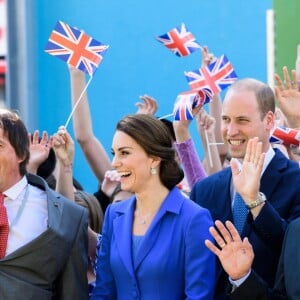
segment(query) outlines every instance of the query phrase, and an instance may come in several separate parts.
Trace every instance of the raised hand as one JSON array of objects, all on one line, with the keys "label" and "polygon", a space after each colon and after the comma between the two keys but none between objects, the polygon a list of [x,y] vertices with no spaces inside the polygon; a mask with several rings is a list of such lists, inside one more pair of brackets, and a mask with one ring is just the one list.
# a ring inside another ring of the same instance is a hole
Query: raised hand
[{"label": "raised hand", "polygon": [[202,56],[201,67],[204,67],[208,65],[213,62],[216,58],[213,53],[210,53],[208,48],[207,46],[203,46],[203,48],[201,52]]},{"label": "raised hand", "polygon": [[[189,126],[192,121],[193,120],[173,120],[173,126],[176,138],[176,141],[179,143],[183,142],[187,140],[191,137],[189,131]],[[192,108],[192,116],[195,117],[199,112],[202,109],[201,106],[196,106],[198,107]]]},{"label": "raised hand", "polygon": [[292,76],[290,77],[287,67],[285,66],[283,68],[283,72],[284,82],[278,74],[275,74],[275,81],[277,86],[275,88],[275,93],[279,107],[284,114],[288,121],[289,127],[294,128],[300,128],[300,118],[299,114],[300,108],[300,91],[299,91],[297,78],[295,69],[291,73]]},{"label": "raised hand", "polygon": [[144,114],[155,115],[155,114],[157,111],[158,107],[156,99],[152,98],[153,97],[146,95],[144,95],[139,97],[142,101],[143,102],[138,102],[135,104],[138,108],[136,114]]},{"label": "raised hand", "polygon": [[105,174],[104,179],[101,186],[102,191],[109,197],[111,197],[117,186],[119,185],[120,181],[120,177],[119,173],[115,170],[109,170],[105,172]]},{"label": "raised hand", "polygon": [[[205,240],[205,244],[219,259],[225,271],[233,280],[237,280],[241,278],[247,274],[250,270],[253,262],[254,257],[254,253],[252,247],[246,236],[242,241],[235,227],[230,221],[226,221],[224,226],[222,222],[217,220],[215,223],[216,228],[212,227],[210,228],[210,232],[216,242],[216,246],[209,240]],[[216,227],[218,230],[217,232]]]},{"label": "raised hand", "polygon": [[279,107],[276,107],[275,110],[275,125],[278,126],[288,127],[289,125],[287,120],[285,116],[282,111],[281,111]]},{"label": "raised hand", "polygon": [[29,133],[28,136],[30,148],[30,159],[28,164],[27,167],[28,172],[36,174],[38,167],[48,158],[50,150],[52,146],[52,138],[49,138],[47,131],[43,131],[41,139],[39,139],[39,131],[35,130],[33,134]]},{"label": "raised hand", "polygon": [[65,126],[60,126],[56,134],[53,135],[53,148],[55,152],[57,158],[60,163],[66,168],[71,168],[73,163],[74,155],[74,144],[73,140],[69,134],[64,127]]},{"label": "raised hand", "polygon": [[243,198],[248,204],[251,202],[256,200],[258,195],[260,184],[260,178],[264,161],[265,153],[262,153],[262,142],[259,142],[257,137],[249,139],[246,150],[245,156],[243,162],[242,167],[240,167],[239,162],[233,158],[230,163],[232,171],[232,177],[234,186],[236,190]]},{"label": "raised hand", "polygon": [[206,130],[210,133],[214,133],[215,129],[215,122],[216,124],[215,118],[214,118],[203,109],[201,109],[196,115],[196,120],[197,126],[199,130]]}]

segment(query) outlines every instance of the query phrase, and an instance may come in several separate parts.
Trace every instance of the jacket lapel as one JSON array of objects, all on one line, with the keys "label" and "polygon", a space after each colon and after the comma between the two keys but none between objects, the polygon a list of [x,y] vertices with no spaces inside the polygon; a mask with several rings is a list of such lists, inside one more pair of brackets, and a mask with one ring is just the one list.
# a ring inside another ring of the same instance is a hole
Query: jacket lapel
[{"label": "jacket lapel", "polygon": [[113,224],[114,222],[113,228],[114,234],[117,238],[115,239],[119,254],[125,266],[130,274],[134,277],[134,272],[133,267],[131,251],[132,231],[133,218],[133,214],[135,206],[135,197],[131,197],[131,198],[123,202],[121,207],[116,211],[119,215],[114,219]]},{"label": "jacket lapel", "polygon": [[137,269],[153,247],[157,241],[163,221],[164,216],[169,212],[173,213],[178,214],[183,201],[187,201],[178,189],[175,186],[170,192],[162,204],[159,210],[153,220],[144,237],[139,249],[138,250],[136,259],[134,265],[134,269]]},{"label": "jacket lapel", "polygon": [[52,190],[51,191],[45,181],[41,178],[37,176],[35,176],[31,174],[27,174],[27,178],[29,183],[33,185],[38,187],[46,192],[47,201],[48,215],[48,228],[53,228],[54,230],[58,229],[60,225],[60,221],[62,217],[63,207],[63,203],[61,200],[61,195]]},{"label": "jacket lapel", "polygon": [[[215,183],[212,189],[214,191],[213,194],[207,195],[207,199],[204,201],[210,201],[209,205],[204,207],[209,209],[213,219],[216,220],[218,219],[224,222],[229,219],[229,220],[233,220],[232,213],[232,195],[233,191],[232,178],[231,168],[229,167],[223,169],[219,174],[215,174],[215,176],[218,176],[218,182]],[[213,198],[213,203],[210,202]]]},{"label": "jacket lapel", "polygon": [[261,191],[265,194],[267,199],[271,199],[271,196],[274,190],[281,179],[282,175],[281,176],[281,171],[287,167],[287,159],[280,151],[280,150],[275,149],[275,155],[267,167],[261,179]]},{"label": "jacket lapel", "polygon": [[[36,186],[45,191],[47,195],[48,219],[48,229],[39,236],[30,242],[26,244],[10,254],[3,258],[2,261],[10,261],[16,259],[17,257],[24,256],[38,250],[43,244],[47,245],[55,236],[54,232],[56,232],[60,225],[60,220],[62,216],[62,212],[63,206],[61,200],[61,196],[53,191],[52,193],[42,178],[31,174],[27,174],[26,176],[29,184]],[[56,197],[53,196],[56,195]]]}]

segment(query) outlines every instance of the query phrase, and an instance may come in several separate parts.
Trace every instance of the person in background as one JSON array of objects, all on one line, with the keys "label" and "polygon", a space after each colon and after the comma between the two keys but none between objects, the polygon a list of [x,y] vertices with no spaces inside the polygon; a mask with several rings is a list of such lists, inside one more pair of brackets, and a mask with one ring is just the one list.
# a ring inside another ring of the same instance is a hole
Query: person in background
[{"label": "person in background", "polygon": [[[283,115],[286,121],[286,127],[295,129],[300,130],[300,120],[299,116],[300,102],[299,79],[297,76],[300,72],[300,59],[298,53],[296,64],[296,70],[291,70],[291,75],[290,77],[288,69],[285,65],[283,68],[283,81],[279,74],[275,74],[275,80],[276,84],[275,88],[275,92],[279,108]],[[300,165],[300,142],[298,147],[289,147],[286,149],[288,154],[290,158],[294,160]]]},{"label": "person in background", "polygon": [[[46,180],[49,187],[54,190],[56,189],[56,158],[55,153],[53,149],[52,142],[52,137],[48,135],[48,131],[43,131],[42,135],[43,136],[39,137],[39,131],[35,130],[33,134],[30,133],[28,134],[30,150],[30,157],[27,165],[27,169],[28,173],[36,174]],[[74,188],[78,191],[84,191],[82,186],[73,176],[73,184]]]},{"label": "person in background", "polygon": [[[212,174],[222,169],[222,162],[224,159],[224,155],[227,151],[226,146],[209,145],[207,144],[206,135],[207,135],[209,143],[221,142],[220,133],[220,109],[221,101],[219,95],[215,95],[209,105],[210,110],[213,115],[208,114],[203,108],[194,108],[192,111],[193,117],[195,118],[198,131],[200,136],[204,151],[204,158],[202,163],[200,160],[194,142],[189,131],[189,127],[191,122],[190,120],[185,121],[181,120],[180,121],[174,120],[173,125],[176,138],[175,147],[183,167],[188,182],[191,190],[197,181],[207,177],[207,174]],[[211,63],[216,58],[209,52],[208,47],[204,46],[202,52],[202,62],[201,66],[204,67]],[[210,149],[211,157],[209,157],[209,151]]]},{"label": "person in background", "polygon": [[27,165],[27,172],[40,176],[46,180],[49,185],[48,180],[53,173],[55,169],[56,163],[56,159],[54,151],[52,147],[52,142],[48,135],[47,131],[43,131],[41,138],[39,135],[39,131],[35,130],[33,134],[29,133],[28,138],[29,138],[30,152],[30,156],[29,161]]},{"label": "person in background", "polygon": [[208,228],[213,224],[209,212],[194,203],[183,195],[176,186],[183,179],[183,172],[175,158],[175,153],[169,132],[162,122],[152,116],[144,114],[127,115],[117,123],[112,145],[113,158],[112,165],[121,176],[121,189],[135,194],[127,200],[108,206],[104,219],[101,246],[97,266],[96,284],[92,299],[157,299],[212,299],[215,283],[215,256],[204,246],[204,239],[210,239]]},{"label": "person in background", "polygon": [[[196,114],[196,119],[197,127],[203,146],[205,153],[204,157],[203,162],[206,172],[210,175],[217,171],[222,170],[219,166],[219,161],[223,167],[227,163],[228,151],[226,143],[222,144],[221,124],[222,102],[220,94],[216,94],[208,104],[208,109],[207,114],[208,122],[205,122],[199,114]],[[214,54],[209,52],[208,46],[204,46],[201,52],[202,58],[201,67],[205,67],[213,62],[217,59]],[[208,135],[208,139],[210,143],[218,143],[218,145],[210,145],[212,154],[213,162],[213,167],[210,166],[209,157],[207,153],[207,146],[205,135],[205,130],[207,130]]]},{"label": "person in background", "polygon": [[28,133],[24,124],[16,112],[6,109],[0,109],[0,153],[1,167],[0,178],[1,204],[0,283],[0,298],[8,300],[23,299],[88,299],[88,288],[86,276],[87,264],[87,236],[88,218],[85,210],[49,188],[47,184],[41,177],[27,173],[26,167],[29,159],[29,146]]},{"label": "person in background", "polygon": [[88,251],[87,256],[89,260],[88,263],[87,276],[89,288],[89,296],[90,298],[95,284],[95,264],[97,256],[97,250],[100,246],[101,237],[100,233],[102,229],[103,214],[98,200],[92,195],[83,191],[75,189],[73,185],[73,172],[74,150],[74,142],[70,135],[67,131],[64,126],[60,126],[57,132],[52,137],[53,148],[57,159],[57,171],[56,190],[75,203],[86,208],[89,216],[88,239]]},{"label": "person in background", "polygon": [[[204,151],[204,158],[202,161],[203,166],[206,171],[208,175],[210,175],[221,170],[223,166],[222,167],[222,162],[224,162],[224,155],[220,153],[220,147],[223,147],[223,145],[217,145],[217,143],[220,144],[221,139],[217,140],[216,135],[216,119],[209,114],[203,109],[202,109],[195,115],[196,125],[199,133],[203,147]],[[218,99],[214,99],[212,102],[218,101]]]}]

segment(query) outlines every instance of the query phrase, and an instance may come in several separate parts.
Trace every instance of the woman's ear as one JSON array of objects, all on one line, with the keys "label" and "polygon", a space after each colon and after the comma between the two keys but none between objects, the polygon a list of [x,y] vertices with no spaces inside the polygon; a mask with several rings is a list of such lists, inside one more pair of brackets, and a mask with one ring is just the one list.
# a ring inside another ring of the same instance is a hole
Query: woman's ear
[{"label": "woman's ear", "polygon": [[161,161],[161,158],[159,157],[152,157],[152,160],[151,167],[155,168],[158,167]]}]

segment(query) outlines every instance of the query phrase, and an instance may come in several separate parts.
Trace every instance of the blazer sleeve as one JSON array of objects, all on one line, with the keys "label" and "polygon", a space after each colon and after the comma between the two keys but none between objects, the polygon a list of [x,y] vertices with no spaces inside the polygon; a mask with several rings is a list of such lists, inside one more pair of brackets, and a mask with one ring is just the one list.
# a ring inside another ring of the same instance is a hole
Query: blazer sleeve
[{"label": "blazer sleeve", "polygon": [[213,299],[213,295],[215,286],[215,266],[216,260],[215,256],[204,244],[205,239],[213,240],[209,232],[209,227],[214,225],[213,224],[209,211],[205,209],[201,209],[198,213],[193,215],[186,231],[185,248],[186,253],[185,258],[185,295],[187,300],[206,299]]},{"label": "blazer sleeve", "polygon": [[112,223],[113,221],[111,209],[112,205],[109,205],[106,210],[104,220],[102,231],[102,236],[100,249],[97,261],[96,274],[96,284],[93,291],[92,299],[117,299],[116,291],[116,287],[114,281],[114,279],[110,265],[110,244],[112,233]]},{"label": "blazer sleeve", "polygon": [[279,290],[276,288],[270,289],[264,281],[253,271],[252,271],[248,278],[247,278],[243,284],[242,284],[231,293],[229,291],[229,300],[241,300],[239,299],[247,300],[278,300],[299,299],[299,293],[296,297],[293,293],[289,298],[284,290]]},{"label": "blazer sleeve", "polygon": [[253,271],[251,271],[251,272],[247,279],[238,287],[232,292],[229,295],[230,300],[241,300],[239,299],[248,300],[265,300],[272,299],[269,293],[268,288],[268,287],[265,282],[261,280],[259,276]]},{"label": "blazer sleeve", "polygon": [[[74,235],[73,245],[68,259],[61,273],[56,282],[56,295],[55,299],[64,300],[89,300],[88,293],[87,273],[88,257],[88,216],[86,210],[80,207],[81,214],[74,214],[79,217],[72,216],[72,211],[68,212],[63,212],[70,217],[73,222],[70,223],[70,227],[66,229],[66,234]],[[75,227],[74,224],[79,224]]]}]

